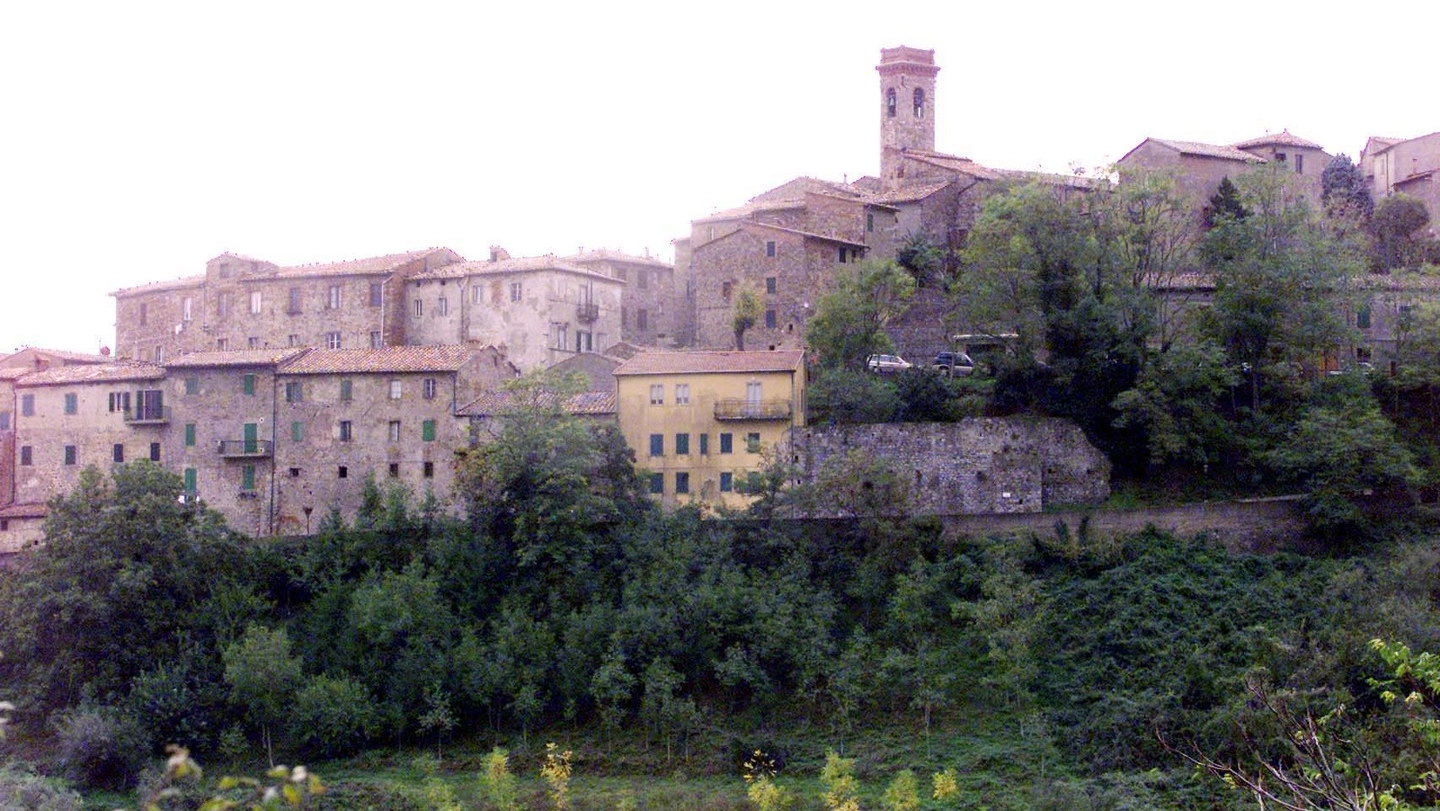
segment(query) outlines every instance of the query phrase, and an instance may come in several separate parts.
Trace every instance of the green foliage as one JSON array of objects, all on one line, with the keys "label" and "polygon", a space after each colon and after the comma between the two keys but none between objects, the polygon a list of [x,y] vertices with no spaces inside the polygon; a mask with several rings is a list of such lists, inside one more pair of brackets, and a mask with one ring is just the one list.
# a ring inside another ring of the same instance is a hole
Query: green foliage
[{"label": "green foliage", "polygon": [[825,763],[820,776],[824,789],[824,803],[827,811],[860,811],[859,791],[859,782],[854,773],[855,763],[854,758],[844,758],[831,750],[826,756]]},{"label": "green foliage", "polygon": [[291,653],[289,637],[284,629],[271,630],[253,624],[246,631],[243,637],[222,650],[225,682],[230,686],[232,702],[245,708],[261,729],[269,764],[274,765],[271,729],[282,721],[292,698],[301,685],[302,675],[301,660]]},{"label": "green foliage", "polygon": [[806,342],[822,369],[864,372],[869,354],[889,351],[893,347],[884,327],[904,310],[916,289],[916,279],[897,263],[867,260],[857,265],[846,265],[836,275],[829,291],[819,298],[815,313],[806,325]]},{"label": "green foliage", "polygon": [[1427,257],[1428,241],[1419,232],[1430,223],[1431,216],[1423,201],[1415,197],[1401,193],[1389,196],[1376,205],[1370,220],[1370,228],[1375,240],[1374,268],[1379,271],[1418,267]]},{"label": "green foliage", "polygon": [[123,788],[132,782],[138,766],[133,737],[123,718],[113,710],[91,707],[81,707],[60,714],[56,720],[58,756],[64,775],[80,787],[88,789],[104,788],[115,789]]},{"label": "green foliage", "polygon": [[1249,213],[1242,198],[1240,191],[1227,176],[1221,179],[1216,192],[1210,199],[1205,214],[1205,223],[1207,227],[1212,228],[1230,221],[1243,220]]},{"label": "green foliage", "polygon": [[309,677],[296,694],[289,716],[292,738],[302,751],[313,757],[329,759],[357,752],[378,734],[381,719],[373,698],[363,684],[343,676],[335,677],[322,674]]},{"label": "green foliage", "polygon": [[546,743],[545,759],[541,766],[540,774],[547,787],[547,794],[554,811],[566,811],[570,806],[570,781],[572,774],[571,757],[573,753],[569,750],[562,750],[553,742]]},{"label": "green foliage", "polygon": [[758,323],[764,312],[764,303],[757,291],[750,284],[741,284],[735,292],[732,313],[732,328],[735,338],[735,349],[744,351],[744,334]]},{"label": "green foliage", "polygon": [[487,799],[499,811],[518,811],[518,793],[515,776],[510,769],[508,751],[497,746],[489,752],[485,758],[482,774],[482,781]]},{"label": "green foliage", "polygon": [[[921,804],[918,779],[913,771],[906,769],[897,773],[885,791],[882,800],[887,811],[917,811]],[[942,799],[937,792],[936,799]]]},{"label": "green foliage", "polygon": [[1321,173],[1321,199],[1327,215],[1334,217],[1354,217],[1367,222],[1376,207],[1368,184],[1360,168],[1347,155],[1339,154],[1334,157]]},{"label": "green foliage", "polygon": [[915,232],[906,236],[896,251],[895,262],[915,279],[918,287],[926,288],[942,286],[945,280],[947,259],[954,259],[947,256],[945,251],[933,243],[922,232]]},{"label": "green foliage", "polygon": [[78,794],[13,763],[0,764],[0,811],[82,811],[82,799]]}]

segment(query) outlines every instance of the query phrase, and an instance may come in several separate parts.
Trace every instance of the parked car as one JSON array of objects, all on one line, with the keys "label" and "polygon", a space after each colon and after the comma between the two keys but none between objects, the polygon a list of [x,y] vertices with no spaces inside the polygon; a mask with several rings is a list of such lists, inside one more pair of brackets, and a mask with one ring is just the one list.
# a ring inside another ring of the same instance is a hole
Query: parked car
[{"label": "parked car", "polygon": [[967,354],[960,352],[940,351],[935,357],[932,366],[935,370],[950,376],[967,376],[973,374],[975,369],[975,363]]},{"label": "parked car", "polygon": [[867,369],[872,372],[881,373],[892,373],[911,368],[912,364],[897,355],[887,354],[871,354],[867,360]]}]

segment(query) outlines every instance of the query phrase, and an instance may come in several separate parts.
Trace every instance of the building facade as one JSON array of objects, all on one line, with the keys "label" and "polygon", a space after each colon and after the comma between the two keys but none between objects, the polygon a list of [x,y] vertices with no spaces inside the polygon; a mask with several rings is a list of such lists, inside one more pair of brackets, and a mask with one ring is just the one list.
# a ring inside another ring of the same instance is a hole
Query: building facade
[{"label": "building facade", "polygon": [[650,493],[669,506],[697,503],[738,507],[750,502],[746,485],[776,453],[786,454],[791,430],[804,426],[806,384],[802,350],[685,352],[644,352],[624,362],[614,372],[617,384],[616,407],[620,427],[649,485]]}]

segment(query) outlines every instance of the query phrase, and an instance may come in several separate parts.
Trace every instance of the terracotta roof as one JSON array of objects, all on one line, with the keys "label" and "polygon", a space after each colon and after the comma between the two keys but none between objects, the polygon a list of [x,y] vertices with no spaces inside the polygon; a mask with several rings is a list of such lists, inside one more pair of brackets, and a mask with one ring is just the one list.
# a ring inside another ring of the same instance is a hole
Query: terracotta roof
[{"label": "terracotta roof", "polygon": [[998,177],[995,171],[981,165],[970,159],[943,153],[919,150],[909,150],[904,153],[904,157],[928,164],[950,171],[982,179],[992,180]]},{"label": "terracotta roof", "polygon": [[414,280],[455,279],[476,276],[503,275],[551,270],[622,284],[623,282],[607,274],[568,263],[552,255],[505,259],[496,261],[474,260],[414,274],[410,278]]},{"label": "terracotta roof", "polygon": [[31,352],[54,357],[73,363],[106,363],[111,362],[112,358],[106,355],[78,352],[66,350],[58,350],[27,346],[23,346],[11,355],[0,358],[1,362],[14,358],[25,352]]},{"label": "terracotta roof", "polygon": [[46,504],[40,503],[27,503],[25,504],[16,504],[0,508],[0,518],[45,518],[48,514],[48,508]]},{"label": "terracotta roof", "polygon": [[876,203],[889,204],[912,202],[924,199],[950,186],[953,181],[946,179],[935,181],[926,181],[918,180],[912,181],[892,191],[877,193],[873,199]]},{"label": "terracotta roof", "polygon": [[1183,154],[1239,161],[1250,163],[1264,163],[1264,159],[1232,146],[1225,146],[1186,141],[1152,138],[1147,138],[1146,141],[1158,143]]},{"label": "terracotta roof", "polygon": [[[579,416],[600,416],[616,414],[616,400],[614,392],[600,391],[585,391],[568,398],[564,406],[564,411],[569,414]],[[514,404],[512,394],[507,391],[494,391],[483,394],[474,401],[459,409],[458,414],[462,416],[502,416],[516,411],[518,407]],[[550,393],[541,396],[538,406],[553,406],[555,402],[555,395]]]},{"label": "terracotta roof", "polygon": [[1411,290],[1420,290],[1429,291],[1440,290],[1440,276],[1409,272],[1404,273],[1376,274],[1366,274],[1351,278],[1350,283],[1355,289],[1400,292]]},{"label": "terracotta roof", "polygon": [[[435,247],[426,249],[338,262],[280,267],[273,275],[279,277],[293,277],[351,275],[378,275],[391,273],[401,266],[421,258],[438,253],[448,263],[465,261],[459,254],[447,248]],[[249,274],[240,278],[264,278],[269,274]]]},{"label": "terracotta roof", "polygon": [[1278,134],[1268,134],[1233,144],[1234,148],[1243,149],[1261,146],[1274,145],[1301,148],[1323,149],[1320,145],[1291,134],[1287,129]]},{"label": "terracotta roof", "polygon": [[402,346],[379,348],[326,350],[316,349],[283,364],[278,374],[391,373],[457,371],[477,350],[465,345],[437,345],[433,346]]},{"label": "terracotta roof", "polygon": [[[796,235],[809,239],[818,239],[860,248],[868,248],[867,244],[833,236],[805,231],[759,222],[747,222],[742,224],[742,230],[755,228],[769,230]],[[717,241],[725,237],[717,237]]]},{"label": "terracotta roof", "polygon": [[207,351],[190,353],[179,355],[162,363],[167,368],[193,368],[255,366],[273,366],[312,350],[305,348],[265,348],[263,349],[244,349],[225,351]]},{"label": "terracotta roof", "polygon": [[41,371],[34,371],[16,380],[16,387],[113,382],[137,380],[158,380],[164,377],[165,369],[152,363],[117,362],[101,364],[83,364],[55,367]]},{"label": "terracotta roof", "polygon": [[165,281],[154,282],[132,287],[118,289],[110,293],[111,296],[119,298],[128,296],[203,286],[206,278],[203,274]]},{"label": "terracotta roof", "polygon": [[756,202],[716,212],[691,222],[700,223],[746,219],[759,212],[802,209],[806,206],[803,198]]},{"label": "terracotta roof", "polygon": [[850,198],[857,198],[863,196],[865,192],[856,189],[846,183],[834,182],[807,176],[800,176],[751,198],[748,202],[757,203],[800,199],[807,193],[821,193]]},{"label": "terracotta roof", "polygon": [[606,357],[610,357],[622,360],[630,358],[644,351],[644,347],[628,342],[620,341],[604,349],[603,353]]},{"label": "terracotta roof", "polygon": [[644,352],[622,363],[613,373],[617,376],[696,373],[748,373],[793,371],[799,368],[804,358],[804,350],[776,350],[772,351],[706,351],[684,352]]},{"label": "terracotta roof", "polygon": [[0,367],[0,380],[15,380],[25,375],[35,373],[33,368],[23,367]]},{"label": "terracotta roof", "polygon": [[635,256],[604,248],[592,250],[562,258],[562,261],[574,264],[583,265],[593,262],[608,262],[628,264],[642,264],[665,269],[670,269],[674,266],[656,258]]}]

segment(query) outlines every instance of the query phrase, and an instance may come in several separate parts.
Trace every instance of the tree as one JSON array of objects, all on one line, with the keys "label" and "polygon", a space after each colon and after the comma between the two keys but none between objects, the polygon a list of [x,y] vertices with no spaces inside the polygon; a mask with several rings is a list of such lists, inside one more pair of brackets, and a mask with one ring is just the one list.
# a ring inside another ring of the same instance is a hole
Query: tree
[{"label": "tree", "polygon": [[283,719],[293,697],[300,688],[303,674],[300,659],[291,654],[289,637],[284,629],[270,630],[258,625],[253,625],[246,629],[244,637],[223,649],[224,677],[231,690],[232,701],[258,722],[270,767],[275,765],[271,729]]},{"label": "tree", "polygon": [[806,326],[806,340],[822,369],[847,369],[863,373],[869,354],[888,351],[893,347],[884,328],[904,310],[916,289],[915,277],[894,262],[867,260],[857,265],[847,265],[837,274],[832,289],[818,300],[815,314]]},{"label": "tree", "polygon": [[741,283],[735,293],[735,298],[732,311],[732,327],[735,337],[735,346],[737,350],[744,351],[744,333],[756,325],[764,314],[764,305],[759,295],[751,285]]},{"label": "tree", "polygon": [[1375,208],[1369,224],[1375,240],[1374,268],[1378,271],[1388,271],[1401,268],[1418,266],[1425,257],[1426,239],[1418,233],[1430,223],[1430,216],[1424,202],[1417,198],[1404,194],[1396,194],[1383,200]]},{"label": "tree", "polygon": [[1205,224],[1207,228],[1211,228],[1230,220],[1240,220],[1245,218],[1249,212],[1244,205],[1239,189],[1226,175],[1221,179],[1216,192],[1209,200],[1209,204],[1205,212]]},{"label": "tree", "polygon": [[1322,203],[1328,216],[1354,217],[1364,221],[1369,221],[1375,207],[1370,188],[1360,168],[1354,164],[1348,155],[1340,154],[1333,158],[1321,174]]}]

